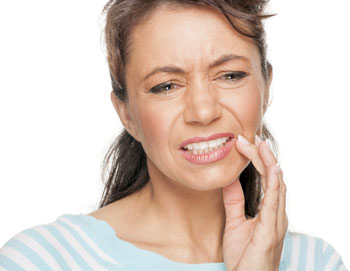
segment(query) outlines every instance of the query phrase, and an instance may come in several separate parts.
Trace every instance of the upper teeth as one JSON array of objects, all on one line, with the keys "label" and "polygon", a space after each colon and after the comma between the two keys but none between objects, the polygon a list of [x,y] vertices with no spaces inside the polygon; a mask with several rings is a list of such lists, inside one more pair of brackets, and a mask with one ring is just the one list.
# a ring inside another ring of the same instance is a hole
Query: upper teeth
[{"label": "upper teeth", "polygon": [[208,141],[204,141],[197,143],[192,143],[185,146],[183,147],[187,150],[204,150],[208,148],[215,148],[226,142],[229,138],[230,137],[224,137]]}]

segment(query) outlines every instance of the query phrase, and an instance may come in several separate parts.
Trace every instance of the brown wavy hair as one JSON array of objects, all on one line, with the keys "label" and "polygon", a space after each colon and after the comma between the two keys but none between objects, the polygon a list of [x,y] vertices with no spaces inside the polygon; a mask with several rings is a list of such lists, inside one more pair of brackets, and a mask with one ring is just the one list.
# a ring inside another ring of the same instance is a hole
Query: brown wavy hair
[{"label": "brown wavy hair", "polygon": [[[127,103],[128,99],[124,73],[126,63],[128,59],[129,37],[133,28],[148,18],[160,5],[173,5],[183,7],[195,6],[210,7],[222,13],[236,31],[245,36],[253,39],[259,50],[261,58],[261,69],[264,79],[268,81],[269,71],[272,67],[266,59],[266,53],[265,30],[261,21],[274,15],[263,13],[268,0],[146,0],[111,0],[104,6],[103,13],[105,17],[104,37],[107,51],[107,56],[113,91],[120,101]],[[114,140],[104,158],[102,169],[102,180],[105,185],[99,205],[100,208],[138,191],[148,183],[149,179],[147,164],[147,157],[140,142],[137,141],[124,129],[120,135]],[[245,217],[255,217],[259,210],[262,194],[260,175],[251,163],[242,171],[240,179],[245,198]],[[277,156],[277,143],[263,121],[261,138],[270,140]]]}]

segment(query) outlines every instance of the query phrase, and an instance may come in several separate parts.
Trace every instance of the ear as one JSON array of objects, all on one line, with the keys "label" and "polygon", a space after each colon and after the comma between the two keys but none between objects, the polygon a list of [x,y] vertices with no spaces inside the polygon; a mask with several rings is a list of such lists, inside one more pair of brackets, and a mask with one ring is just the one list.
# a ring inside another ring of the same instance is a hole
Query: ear
[{"label": "ear", "polygon": [[111,98],[112,103],[124,127],[131,136],[136,140],[140,142],[135,123],[131,116],[127,103],[122,101],[115,95],[114,91],[112,91],[110,96]]},{"label": "ear", "polygon": [[273,68],[271,64],[269,62],[268,67],[268,78],[265,85],[264,101],[263,106],[263,113],[264,115],[266,111],[270,104],[268,104],[269,100],[270,88],[272,82],[273,74]]}]

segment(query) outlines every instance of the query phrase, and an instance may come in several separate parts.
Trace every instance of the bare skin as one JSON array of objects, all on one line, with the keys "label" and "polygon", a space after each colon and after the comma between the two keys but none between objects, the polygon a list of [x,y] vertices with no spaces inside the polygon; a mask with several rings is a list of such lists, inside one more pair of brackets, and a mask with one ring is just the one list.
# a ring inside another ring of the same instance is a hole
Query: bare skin
[{"label": "bare skin", "polygon": [[189,242],[181,236],[175,230],[171,235],[166,229],[166,222],[158,218],[159,214],[151,209],[145,202],[149,201],[150,195],[146,195],[148,188],[146,188],[141,191],[104,207],[89,214],[98,219],[106,221],[114,230],[118,238],[131,243],[136,246],[143,249],[149,250],[164,256],[169,259],[180,262],[189,263],[223,262],[222,247],[222,242],[217,246],[203,239],[199,236],[199,243]]},{"label": "bare skin", "polygon": [[[141,142],[147,155],[150,180],[146,187],[140,191],[89,214],[108,223],[115,231],[118,237],[139,247],[155,252],[175,261],[189,263],[225,262],[229,270],[246,270],[246,263],[252,260],[244,252],[246,248],[253,253],[265,248],[250,241],[262,240],[261,234],[274,234],[263,230],[262,221],[278,225],[279,236],[270,239],[277,240],[271,245],[279,248],[271,254],[257,253],[265,259],[254,259],[256,266],[271,270],[278,265],[281,248],[280,243],[286,230],[286,220],[283,202],[283,191],[279,187],[285,187],[280,174],[275,174],[273,170],[276,160],[264,144],[245,145],[237,140],[237,135],[243,135],[249,142],[254,143],[256,134],[261,134],[262,118],[266,110],[272,74],[270,69],[269,80],[265,80],[261,74],[259,50],[251,40],[237,33],[221,14],[205,8],[175,8],[162,7],[143,23],[134,28],[131,37],[130,55],[126,67],[126,81],[129,98],[129,103],[120,102],[112,92],[112,102],[125,128],[137,140]],[[198,165],[189,162],[178,151],[180,143],[194,136],[206,136],[226,132],[235,133],[234,146],[226,157],[210,164]],[[244,198],[238,177],[251,160],[263,177],[263,186],[268,199],[263,203],[265,216],[247,221],[244,217]],[[145,78],[154,68],[168,65],[174,65],[183,71],[162,71]],[[160,93],[150,93],[150,88],[165,82],[172,83]],[[269,209],[279,197],[279,216],[271,216]],[[239,55],[216,65],[211,65],[226,55]],[[247,76],[240,78],[231,78],[229,72],[244,72]],[[231,247],[232,242],[240,242],[240,246]]]}]

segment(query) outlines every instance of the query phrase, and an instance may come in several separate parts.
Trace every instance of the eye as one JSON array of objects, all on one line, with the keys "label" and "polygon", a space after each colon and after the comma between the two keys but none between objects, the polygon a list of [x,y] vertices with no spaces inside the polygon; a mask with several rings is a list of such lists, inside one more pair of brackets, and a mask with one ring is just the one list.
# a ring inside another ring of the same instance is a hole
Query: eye
[{"label": "eye", "polygon": [[178,87],[180,87],[175,84],[170,82],[167,82],[160,84],[153,87],[148,91],[152,93],[157,93],[166,94],[170,92],[174,89]]},{"label": "eye", "polygon": [[220,79],[231,82],[239,81],[241,79],[249,75],[245,72],[241,71],[236,71],[238,72],[231,72],[227,73],[220,77],[218,78]]}]

